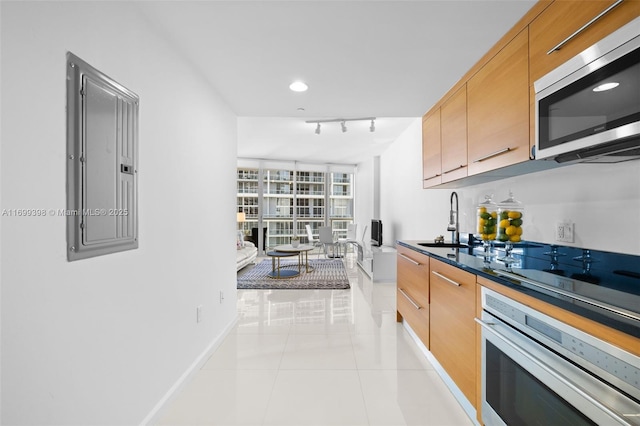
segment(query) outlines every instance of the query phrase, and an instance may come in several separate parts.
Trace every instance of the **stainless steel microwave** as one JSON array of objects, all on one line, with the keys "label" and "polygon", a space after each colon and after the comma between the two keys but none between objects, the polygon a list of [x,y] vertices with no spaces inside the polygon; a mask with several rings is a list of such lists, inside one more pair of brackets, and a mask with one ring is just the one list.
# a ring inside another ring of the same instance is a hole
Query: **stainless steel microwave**
[{"label": "stainless steel microwave", "polygon": [[541,78],[534,83],[536,107],[536,159],[554,160],[559,163],[578,162],[619,162],[640,158],[640,16]]}]

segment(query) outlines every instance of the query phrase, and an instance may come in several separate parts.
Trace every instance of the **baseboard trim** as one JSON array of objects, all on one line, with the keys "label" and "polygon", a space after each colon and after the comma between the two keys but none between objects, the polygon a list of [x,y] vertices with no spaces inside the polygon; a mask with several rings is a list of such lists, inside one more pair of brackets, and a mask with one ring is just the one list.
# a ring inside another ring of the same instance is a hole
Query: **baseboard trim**
[{"label": "baseboard trim", "polygon": [[427,348],[407,322],[403,320],[402,324],[415,342],[420,350],[432,365],[445,384],[447,386],[472,422],[477,426],[480,426],[476,418],[476,411],[474,406],[470,403],[462,392],[433,355]]},{"label": "baseboard trim", "polygon": [[221,344],[224,339],[231,331],[235,326],[238,320],[237,315],[219,335],[215,337],[207,347],[194,361],[185,371],[158,402],[148,414],[140,423],[141,426],[145,426],[157,422],[170,402],[174,400],[179,393],[191,380],[202,367],[214,352]]}]

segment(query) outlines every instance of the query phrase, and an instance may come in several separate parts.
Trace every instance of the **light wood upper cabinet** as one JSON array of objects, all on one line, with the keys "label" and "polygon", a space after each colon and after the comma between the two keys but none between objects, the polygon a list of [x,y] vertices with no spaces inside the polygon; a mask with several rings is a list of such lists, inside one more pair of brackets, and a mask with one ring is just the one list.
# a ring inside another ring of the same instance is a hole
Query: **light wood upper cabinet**
[{"label": "light wood upper cabinet", "polygon": [[613,4],[615,0],[594,1],[556,1],[543,11],[530,25],[530,80],[532,85],[538,79],[597,42],[617,29],[640,15],[640,0],[625,0],[575,36],[559,49],[549,53],[552,49]]},{"label": "light wood upper cabinet", "polygon": [[468,174],[473,175],[529,160],[530,151],[529,128],[529,78],[528,55],[528,32],[526,29],[521,32],[467,82],[468,121]]},{"label": "light wood upper cabinet", "polygon": [[453,181],[467,176],[467,94],[466,85],[465,85],[441,106],[441,147],[442,183]]},{"label": "light wood upper cabinet", "polygon": [[[429,188],[525,162],[531,159],[531,149],[535,144],[535,104],[533,82],[640,15],[640,0],[625,0],[588,26],[559,49],[547,53],[612,5],[617,0],[540,0],[463,77],[423,118],[423,188]],[[518,168],[511,167],[509,173],[519,173]],[[465,148],[468,157],[463,160]],[[463,141],[466,135],[466,146]]]},{"label": "light wood upper cabinet", "polygon": [[441,151],[441,142],[440,110],[439,108],[423,116],[422,133],[423,176],[423,187],[426,188],[437,185],[442,184]]},{"label": "light wood upper cabinet", "polygon": [[476,276],[458,268],[435,259],[430,258],[430,351],[446,371],[472,405],[477,405],[476,396],[476,324],[474,319],[476,312]]},{"label": "light wood upper cabinet", "polygon": [[426,347],[429,349],[429,257],[415,251],[398,245],[397,250],[397,321],[404,319],[408,323]]}]

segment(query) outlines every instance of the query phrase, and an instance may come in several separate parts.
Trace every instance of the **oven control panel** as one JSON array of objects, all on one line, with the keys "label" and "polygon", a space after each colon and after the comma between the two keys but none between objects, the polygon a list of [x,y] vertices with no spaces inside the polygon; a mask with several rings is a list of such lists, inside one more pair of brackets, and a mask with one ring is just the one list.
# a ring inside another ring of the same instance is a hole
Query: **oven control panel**
[{"label": "oven control panel", "polygon": [[514,327],[521,332],[549,347],[575,363],[590,371],[597,370],[597,375],[604,377],[609,381],[635,398],[640,400],[640,358],[608,343],[587,334],[540,312],[536,311],[509,298],[483,287],[483,309]]}]

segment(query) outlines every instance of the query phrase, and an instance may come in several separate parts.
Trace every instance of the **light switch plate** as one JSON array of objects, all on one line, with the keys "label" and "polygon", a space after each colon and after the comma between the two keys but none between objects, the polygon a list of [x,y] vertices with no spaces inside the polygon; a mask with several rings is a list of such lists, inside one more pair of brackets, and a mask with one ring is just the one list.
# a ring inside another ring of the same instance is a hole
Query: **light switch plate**
[{"label": "light switch plate", "polygon": [[556,224],[555,233],[555,240],[558,242],[563,242],[574,243],[574,224],[570,222],[560,222]]}]

